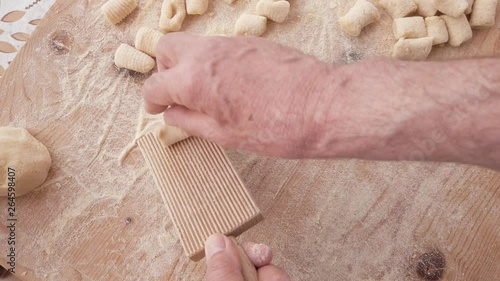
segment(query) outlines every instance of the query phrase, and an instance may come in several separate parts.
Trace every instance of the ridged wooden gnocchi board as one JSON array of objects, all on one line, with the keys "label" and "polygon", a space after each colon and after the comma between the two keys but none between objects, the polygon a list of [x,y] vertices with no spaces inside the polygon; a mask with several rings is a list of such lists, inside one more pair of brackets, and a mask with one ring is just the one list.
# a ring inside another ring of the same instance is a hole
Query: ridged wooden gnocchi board
[{"label": "ridged wooden gnocchi board", "polygon": [[[18,261],[15,275],[24,280],[202,280],[206,266],[186,258],[172,221],[139,149],[132,149],[129,155],[120,161],[134,139],[143,107],[140,89],[146,76],[116,69],[112,55],[121,42],[131,44],[136,33],[142,26],[157,27],[161,0],[140,0],[138,9],[120,24],[112,28],[102,16],[99,9],[106,0],[57,0],[0,80],[0,125],[23,126],[49,149],[53,162],[48,180],[41,188],[18,199],[18,228],[16,233]],[[266,219],[241,235],[241,239],[269,244],[274,250],[273,263],[286,269],[293,280],[423,280],[414,268],[425,263],[420,254],[439,251],[446,262],[442,280],[463,281],[499,280],[500,266],[500,173],[469,166],[428,163],[395,163],[356,161],[287,160],[263,157],[241,151],[224,150],[257,203]],[[388,56],[395,41],[392,31],[392,19],[381,9],[381,21],[366,28],[358,38],[350,38],[340,31],[338,21],[354,4],[355,0],[291,0],[290,16],[281,24],[269,23],[264,37],[329,62],[346,63],[377,56]],[[222,0],[212,0],[204,16],[187,16],[182,30],[200,34],[231,34],[235,22],[242,13],[254,11],[258,0],[238,0],[229,6]],[[475,32],[473,39],[459,48],[434,47],[430,58],[435,60],[500,55],[500,13],[496,27]],[[0,242],[0,264],[6,267],[7,243]],[[9,234],[6,227],[0,227],[0,241],[7,241]],[[7,208],[1,207],[0,221],[6,222]],[[7,206],[7,200],[0,197],[0,206]]]},{"label": "ridged wooden gnocchi board", "polygon": [[155,181],[179,234],[182,245],[187,256],[196,262],[204,256],[204,243],[211,234],[222,233],[232,236],[237,236],[250,228],[263,219],[262,214],[222,149],[217,145],[207,141],[196,138],[190,138],[165,148],[154,134],[150,133],[138,140],[139,146],[154,177]]}]

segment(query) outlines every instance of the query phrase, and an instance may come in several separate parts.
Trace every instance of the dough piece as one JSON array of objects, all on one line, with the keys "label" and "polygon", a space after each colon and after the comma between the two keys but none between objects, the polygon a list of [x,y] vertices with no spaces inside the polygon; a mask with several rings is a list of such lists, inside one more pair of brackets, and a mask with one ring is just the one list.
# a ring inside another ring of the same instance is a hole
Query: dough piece
[{"label": "dough piece", "polygon": [[119,23],[137,8],[137,0],[109,0],[101,7],[101,11],[106,18],[111,24],[115,25]]},{"label": "dough piece", "polygon": [[143,73],[147,73],[152,70],[155,66],[155,61],[150,57],[146,54],[126,44],[121,44],[118,48],[115,53],[114,60],[117,67],[129,69],[138,72]]},{"label": "dough piece", "polygon": [[441,12],[447,15],[454,17],[460,17],[460,15],[464,14],[464,13],[469,6],[469,4],[468,0],[433,0],[434,2],[434,6]]},{"label": "dough piece", "polygon": [[413,0],[380,0],[380,3],[385,9],[392,17],[393,19],[398,18],[405,17],[417,11],[418,7],[417,6]]},{"label": "dough piece", "polygon": [[234,0],[224,0],[224,2],[228,4],[231,4],[236,1]]},{"label": "dough piece", "polygon": [[285,0],[261,0],[257,3],[256,10],[257,14],[263,16],[272,21],[276,22],[281,23],[285,20],[289,13],[290,7],[290,3]]},{"label": "dough piece", "polygon": [[471,39],[473,35],[471,27],[464,13],[461,16],[457,18],[451,16],[445,15],[440,16],[445,22],[448,30],[449,36],[448,43],[452,46],[457,47],[461,45],[465,42]]},{"label": "dough piece", "polygon": [[186,139],[190,137],[186,132],[181,129],[177,127],[171,126],[164,124],[166,125],[163,125],[154,132],[155,137],[159,139],[162,144],[162,146],[166,148],[176,143]]},{"label": "dough piece", "polygon": [[419,38],[427,36],[427,31],[424,19],[419,16],[414,17],[398,18],[394,19],[393,28],[393,32],[396,38],[396,39],[405,38]]},{"label": "dough piece", "polygon": [[472,9],[472,13],[470,19],[470,25],[475,28],[491,27],[495,25],[496,11],[499,0],[476,0],[474,4]]},{"label": "dough piece", "polygon": [[[434,5],[432,0],[413,0],[416,4],[418,8],[417,11],[418,14],[424,17],[427,17],[436,15],[437,11],[437,10]],[[468,0],[471,1],[473,0]]]},{"label": "dough piece", "polygon": [[163,4],[162,4],[160,17],[159,24],[160,29],[164,32],[170,32],[179,31],[186,16],[186,11],[185,0],[164,0]]},{"label": "dough piece", "polygon": [[467,0],[469,4],[468,8],[465,10],[465,14],[467,14],[467,15],[471,13],[472,12],[472,8],[475,1],[476,0]]},{"label": "dough piece", "polygon": [[432,49],[432,45],[433,39],[430,37],[423,37],[425,38],[407,39],[401,38],[395,45],[392,53],[392,57],[397,59],[406,60],[425,60],[429,55]]},{"label": "dough piece", "polygon": [[235,27],[235,35],[258,36],[262,35],[266,31],[267,23],[267,18],[262,16],[245,13],[240,16],[236,22]]},{"label": "dough piece", "polygon": [[[0,127],[0,196],[5,197],[9,196],[9,186],[14,185],[15,195],[17,197],[24,195],[42,184],[46,180],[51,164],[51,157],[46,147],[32,136],[28,131],[22,128],[6,127]],[[13,171],[9,174],[9,168],[13,169]]]},{"label": "dough piece", "polygon": [[348,35],[356,37],[359,36],[363,28],[372,23],[380,20],[380,15],[377,8],[369,2],[365,0],[358,0],[355,4],[349,11],[346,15],[339,19],[339,23],[342,28]]},{"label": "dough piece", "polygon": [[160,39],[163,35],[163,33],[153,29],[147,27],[143,27],[138,30],[135,39],[135,47],[136,49],[145,53],[152,57],[156,57],[156,47]]},{"label": "dough piece", "polygon": [[433,38],[433,45],[443,44],[447,42],[448,42],[449,37],[448,32],[445,21],[440,17],[438,16],[431,16],[433,17],[429,17],[425,18],[425,22],[427,30],[427,36]]},{"label": "dough piece", "polygon": [[190,15],[201,15],[205,13],[208,7],[209,1],[210,0],[186,0],[186,6],[187,14]]}]

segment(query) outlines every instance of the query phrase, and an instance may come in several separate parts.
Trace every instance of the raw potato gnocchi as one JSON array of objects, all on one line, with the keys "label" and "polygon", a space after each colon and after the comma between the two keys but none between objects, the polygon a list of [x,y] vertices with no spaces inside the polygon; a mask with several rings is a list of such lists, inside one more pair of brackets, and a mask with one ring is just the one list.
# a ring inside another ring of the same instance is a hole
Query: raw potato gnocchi
[{"label": "raw potato gnocchi", "polygon": [[424,19],[419,16],[414,17],[398,18],[394,19],[393,28],[393,32],[396,38],[396,39],[405,38],[419,38],[427,36],[427,31]]},{"label": "raw potato gnocchi", "polygon": [[290,8],[290,3],[285,0],[261,0],[257,3],[256,10],[257,14],[265,17],[272,21],[276,22],[281,23],[285,20],[288,15]]},{"label": "raw potato gnocchi", "polygon": [[240,16],[236,22],[235,27],[235,35],[258,36],[262,35],[266,31],[267,25],[267,18],[262,16],[245,13]]},{"label": "raw potato gnocchi", "polygon": [[467,0],[469,4],[468,8],[466,9],[465,14],[467,14],[467,15],[471,13],[472,12],[472,8],[475,1],[476,0]]},{"label": "raw potato gnocchi", "polygon": [[[422,16],[427,17],[434,16],[435,14],[436,16],[437,10],[434,5],[432,0],[412,0],[416,3],[417,7],[417,13]],[[471,1],[473,0],[468,0]]]},{"label": "raw potato gnocchi", "polygon": [[191,136],[181,129],[177,127],[171,126],[165,124],[156,130],[155,129],[154,134],[158,140],[160,140],[161,143],[164,148],[167,148],[172,145],[176,143],[186,139],[190,137]]},{"label": "raw potato gnocchi", "polygon": [[106,18],[111,24],[115,25],[119,23],[137,8],[137,0],[109,0],[101,7],[101,11]]},{"label": "raw potato gnocchi", "polygon": [[418,8],[414,1],[412,0],[380,0],[380,3],[384,8],[392,17],[392,19],[405,17],[415,12]]},{"label": "raw potato gnocchi", "polygon": [[458,47],[468,40],[472,39],[473,33],[470,25],[465,14],[463,14],[457,18],[451,16],[445,15],[440,16],[445,22],[448,30],[449,36],[449,40],[448,42],[451,46]]},{"label": "raw potato gnocchi", "polygon": [[339,23],[343,30],[348,34],[355,37],[359,36],[363,28],[370,24],[379,20],[380,19],[380,15],[377,8],[369,2],[365,0],[358,0],[355,4],[349,11],[346,15],[339,19]]},{"label": "raw potato gnocchi", "polygon": [[121,44],[118,48],[115,53],[114,60],[117,67],[129,69],[138,72],[143,73],[147,73],[153,69],[155,65],[155,61],[150,57],[146,54],[126,44]]},{"label": "raw potato gnocchi", "polygon": [[426,17],[425,21],[427,32],[427,36],[433,38],[433,45],[443,44],[447,42],[448,42],[449,37],[448,32],[445,21],[440,17],[438,16],[434,16],[430,17]]},{"label": "raw potato gnocchi", "polygon": [[170,32],[179,31],[186,16],[186,6],[184,0],[164,0],[163,4],[162,4],[159,24],[159,28],[164,32]]},{"label": "raw potato gnocchi", "polygon": [[438,10],[446,15],[448,15],[454,17],[459,17],[463,14],[464,14],[466,10],[469,6],[469,2],[466,0],[433,0],[434,4],[434,5]]},{"label": "raw potato gnocchi", "polygon": [[163,35],[163,33],[153,29],[145,27],[141,27],[138,31],[135,38],[135,48],[138,50],[143,52],[152,57],[156,57],[156,47],[160,39]]},{"label": "raw potato gnocchi", "polygon": [[201,15],[205,13],[208,7],[209,1],[210,0],[186,0],[186,10],[188,15]]},{"label": "raw potato gnocchi", "polygon": [[495,22],[496,15],[496,11],[498,4],[499,0],[476,0],[472,8],[472,13],[470,19],[470,25],[475,28],[490,27],[494,26]]},{"label": "raw potato gnocchi", "polygon": [[397,59],[404,60],[425,60],[429,55],[432,49],[432,45],[433,39],[430,37],[425,37],[423,38],[411,39],[407,39],[401,38],[395,45],[392,53],[392,57]]}]

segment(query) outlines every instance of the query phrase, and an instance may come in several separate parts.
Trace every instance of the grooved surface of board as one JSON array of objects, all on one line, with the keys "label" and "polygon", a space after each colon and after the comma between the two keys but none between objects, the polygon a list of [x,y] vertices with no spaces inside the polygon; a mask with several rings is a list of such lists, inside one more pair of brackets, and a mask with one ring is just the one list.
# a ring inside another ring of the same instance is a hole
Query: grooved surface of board
[{"label": "grooved surface of board", "polygon": [[213,143],[197,138],[190,138],[165,149],[153,134],[148,134],[138,141],[139,146],[153,174],[155,181],[180,236],[181,243],[187,255],[194,260],[200,260],[204,255],[204,242],[212,233],[222,233],[235,236],[240,234],[263,219],[260,211],[235,171],[222,149]]}]

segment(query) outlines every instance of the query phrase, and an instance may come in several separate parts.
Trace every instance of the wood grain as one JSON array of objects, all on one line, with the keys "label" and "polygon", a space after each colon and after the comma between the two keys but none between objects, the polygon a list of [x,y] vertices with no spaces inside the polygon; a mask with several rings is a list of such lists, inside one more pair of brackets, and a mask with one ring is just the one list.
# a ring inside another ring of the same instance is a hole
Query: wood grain
[{"label": "wood grain", "polygon": [[[115,69],[111,56],[120,43],[132,43],[136,31],[144,24],[154,28],[162,1],[140,1],[140,8],[118,26],[110,27],[99,14],[100,0],[82,1],[58,1],[43,20],[4,75],[0,87],[0,125],[24,126],[48,148],[54,158],[48,181],[37,191],[18,199],[18,253],[17,276],[24,280],[201,280],[205,269],[204,264],[191,262],[183,254],[170,218],[139,151],[135,149],[125,158],[123,152],[134,139],[141,104],[140,87],[146,76]],[[415,270],[422,253],[440,252],[446,261],[442,280],[500,280],[500,175],[495,172],[468,166],[426,163],[381,163],[358,161],[291,161],[261,157],[231,150],[227,154],[267,218],[241,238],[270,244],[274,248],[276,264],[285,268],[295,280],[421,280]],[[330,62],[352,62],[361,58],[388,55],[395,41],[392,37],[390,17],[383,11],[381,22],[367,27],[358,39],[350,39],[338,31],[337,19],[348,11],[355,1],[313,1],[293,1],[289,18],[281,25],[270,23],[265,37]],[[184,29],[201,34],[230,34],[235,21],[242,12],[253,9],[256,1],[235,1],[232,7],[220,1],[212,1],[206,16],[187,18]],[[459,48],[434,48],[430,59],[445,59],[500,55],[500,31],[498,23],[494,28],[475,32],[474,40]],[[0,228],[0,240],[6,241],[6,228]],[[0,208],[0,220],[5,221],[7,213]]]}]

